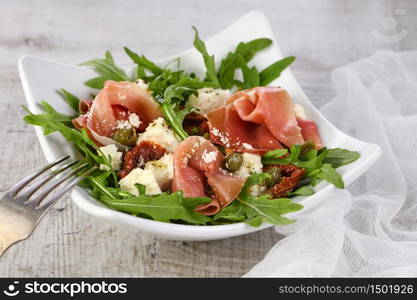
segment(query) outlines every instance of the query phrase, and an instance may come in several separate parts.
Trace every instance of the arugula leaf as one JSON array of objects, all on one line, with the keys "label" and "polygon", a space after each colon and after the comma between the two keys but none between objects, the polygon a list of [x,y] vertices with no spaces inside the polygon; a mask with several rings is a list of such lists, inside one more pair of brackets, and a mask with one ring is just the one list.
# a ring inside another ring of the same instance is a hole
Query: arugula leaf
[{"label": "arugula leaf", "polygon": [[244,204],[239,201],[233,201],[230,205],[224,208],[218,213],[214,216],[213,220],[219,220],[223,219],[224,220],[228,220],[234,222],[239,222],[244,221],[246,217],[245,215]]},{"label": "arugula leaf", "polygon": [[268,47],[272,44],[272,40],[268,38],[259,38],[248,42],[240,42],[236,48],[235,52],[239,54],[244,58],[246,62],[250,61],[255,55],[258,51],[262,50]]},{"label": "arugula leaf", "polygon": [[323,179],[335,185],[337,188],[342,189],[344,188],[344,183],[342,178],[333,167],[329,164],[325,164],[320,168],[320,172],[317,175],[318,178]]},{"label": "arugula leaf", "polygon": [[164,70],[148,59],[143,55],[139,55],[131,50],[127,47],[124,47],[124,50],[126,53],[138,67],[137,72],[138,78],[144,78],[145,74],[144,69],[151,71],[154,75],[160,75]]},{"label": "arugula leaf", "polygon": [[[262,224],[263,220],[261,216],[257,215],[254,216],[249,218],[245,220],[245,224],[246,223],[251,226],[255,227],[259,227]],[[284,225],[286,224],[281,224]]]},{"label": "arugula leaf", "polygon": [[146,74],[145,68],[141,67],[143,66],[138,65],[133,69],[135,70],[134,72],[136,75],[134,79],[135,82],[137,79],[141,79],[148,80],[148,76],[147,78]]},{"label": "arugula leaf", "polygon": [[183,129],[182,124],[186,115],[195,110],[195,108],[191,107],[187,107],[180,110],[180,104],[186,100],[191,93],[196,95],[197,91],[186,87],[182,87],[174,85],[170,85],[165,91],[163,101],[161,107],[163,114],[165,118],[176,134],[181,140],[183,140],[188,137],[187,132]]},{"label": "arugula leaf", "polygon": [[172,71],[168,70],[164,70],[161,74],[155,77],[149,84],[149,88],[152,92],[152,94],[156,100],[160,101],[161,102],[165,91],[170,85],[175,84],[175,83],[178,79],[177,77]]},{"label": "arugula leaf", "polygon": [[219,80],[220,84],[223,89],[229,89],[233,87],[235,78],[235,72],[236,70],[239,66],[236,58],[236,54],[231,52],[229,52],[226,57],[227,58],[222,59],[219,70],[218,75]]},{"label": "arugula leaf", "polygon": [[[37,115],[41,118],[45,118],[51,121],[55,121],[67,127],[68,126],[72,126],[71,117],[72,116],[67,116],[56,112],[54,108],[44,101],[43,100],[40,104],[45,113]],[[52,126],[49,126],[46,122],[43,127],[43,131],[44,135],[48,135],[56,131]],[[37,121],[35,117],[29,116],[25,116],[24,119],[27,123],[34,125]],[[24,106],[23,105],[23,109],[27,112],[29,112],[28,108]]]},{"label": "arugula leaf", "polygon": [[146,186],[142,184],[137,183],[136,185],[135,183],[135,187],[137,188],[139,195],[145,195],[146,193]]},{"label": "arugula leaf", "polygon": [[167,88],[173,85],[180,87],[186,87],[192,89],[197,89],[205,87],[216,87],[213,83],[201,81],[200,79],[184,73],[184,71],[173,71],[166,69],[161,74],[157,76],[150,82],[149,87],[155,99],[163,103],[164,94]]},{"label": "arugula leaf", "polygon": [[259,226],[262,222],[266,222],[277,225],[286,225],[294,222],[295,221],[282,216],[283,214],[296,211],[302,209],[303,205],[292,203],[290,199],[286,198],[272,199],[270,195],[252,196],[250,193],[250,189],[253,185],[260,184],[265,184],[265,179],[270,178],[270,175],[266,173],[255,173],[248,177],[242,190],[235,201],[216,215],[214,216],[214,220],[219,220],[223,219],[233,221],[243,221],[252,226]]},{"label": "arugula leaf", "polygon": [[[356,160],[360,157],[360,153],[339,148],[331,149],[323,148],[317,151],[316,149],[312,149],[307,152],[302,150],[310,149],[311,145],[310,146],[307,141],[304,145],[293,145],[290,149],[290,154],[282,158],[283,153],[282,149],[273,150],[268,152],[262,156],[262,163],[266,165],[293,164],[306,170],[306,176],[311,179],[310,185],[313,186],[317,183],[317,179],[323,179],[333,184],[339,188],[344,188],[344,183],[342,177],[337,173],[336,168]],[[308,192],[305,188],[302,192]]]},{"label": "arugula leaf", "polygon": [[129,81],[131,80],[127,75],[124,70],[118,67],[115,63],[111,54],[108,50],[105,54],[104,59],[98,58],[90,60],[79,65],[83,66],[87,66],[93,68],[100,76],[87,81],[84,84],[89,87],[99,89],[103,88],[105,80],[124,81]]},{"label": "arugula leaf", "polygon": [[316,192],[313,189],[307,186],[303,186],[294,191],[289,193],[289,195],[301,195],[306,196],[314,194]]},{"label": "arugula leaf", "polygon": [[335,149],[329,149],[327,155],[322,162],[326,163],[331,164],[333,168],[337,168],[355,161],[360,158],[360,154],[358,152],[345,149],[337,148],[333,148]]},{"label": "arugula leaf", "polygon": [[[283,149],[276,149],[268,152],[264,155],[261,157],[263,165],[264,164],[270,165],[283,164],[288,164],[292,163],[295,164],[299,162],[300,161],[298,158],[301,152],[301,145],[295,145],[295,144],[290,147],[289,151],[289,155],[284,157],[288,150],[286,151]],[[281,153],[285,153],[283,154],[281,156]]]},{"label": "arugula leaf", "polygon": [[239,65],[242,71],[243,77],[243,81],[240,85],[240,88],[245,89],[250,89],[248,88],[259,86],[260,82],[260,78],[259,73],[256,67],[255,66],[251,67],[248,66],[244,58],[239,53],[238,58]]},{"label": "arugula leaf", "polygon": [[222,88],[229,89],[233,87],[236,83],[235,79],[235,72],[240,66],[238,57],[241,56],[245,62],[249,62],[257,52],[271,45],[272,40],[265,38],[261,38],[246,42],[240,42],[236,48],[234,52],[229,52],[226,57],[222,59],[218,73],[218,77]]},{"label": "arugula leaf", "polygon": [[88,176],[85,183],[84,182],[84,187],[91,189],[90,195],[99,200],[100,194],[105,194],[112,199],[116,199],[116,197],[128,197],[131,195],[127,192],[119,190],[121,189],[106,187],[112,184],[108,181],[111,177],[113,170],[107,170],[100,173],[94,175]]},{"label": "arugula leaf", "polygon": [[[259,217],[261,220],[271,224],[278,225],[287,225],[292,223],[296,221],[282,216],[283,214],[300,210],[304,207],[299,204],[291,202],[291,199],[286,198],[272,199],[267,196],[262,196],[254,198],[250,198],[247,200],[243,200],[240,198],[237,200],[241,202],[247,207],[246,214],[250,222],[252,220],[249,224],[253,226],[260,226]],[[254,225],[253,218],[258,217],[258,221]],[[243,221],[247,222],[246,220]]]},{"label": "arugula leaf", "polygon": [[109,78],[104,76],[100,76],[91,79],[84,82],[85,85],[91,88],[98,89],[102,89],[104,86],[105,81],[109,80],[107,79]]},{"label": "arugula leaf", "polygon": [[288,149],[274,149],[276,150],[271,150],[267,152],[263,155],[263,158],[269,158],[280,157],[288,153]]},{"label": "arugula leaf", "polygon": [[294,55],[289,57],[287,57],[277,61],[266,68],[262,71],[261,71],[259,75],[260,77],[260,84],[261,86],[265,86],[280,76],[281,72],[287,68],[295,59]]},{"label": "arugula leaf", "polygon": [[28,114],[24,116],[24,121],[29,124],[42,127],[45,135],[47,135],[55,132],[59,132],[64,136],[66,140],[73,144],[83,155],[85,158],[85,162],[92,164],[108,164],[105,157],[97,154],[96,151],[97,146],[90,140],[84,129],[80,131],[74,129],[71,122],[72,116],[67,116],[57,112],[48,104],[42,101],[43,107],[46,113],[40,114],[33,114],[30,110],[25,107],[24,108]]},{"label": "arugula leaf", "polygon": [[114,189],[108,188],[101,182],[93,177],[89,177],[88,180],[97,187],[94,196],[107,206],[114,209],[135,215],[145,215],[157,221],[168,222],[180,220],[192,224],[204,225],[212,221],[213,218],[194,212],[195,207],[201,204],[209,203],[211,199],[206,197],[184,198],[181,191],[170,194],[147,195],[141,194],[138,196],[128,195],[119,189]]},{"label": "arugula leaf", "polygon": [[80,99],[68,91],[62,88],[58,90],[58,93],[62,98],[74,111],[78,113],[79,111],[79,107]]},{"label": "arugula leaf", "polygon": [[211,87],[215,88],[216,86],[215,84],[210,82],[202,81],[197,77],[192,77],[191,75],[181,74],[177,83],[176,84],[177,86],[186,87],[193,89],[198,89],[206,87]]},{"label": "arugula leaf", "polygon": [[43,111],[47,113],[53,119],[57,121],[60,121],[70,126],[72,125],[72,122],[73,116],[68,115],[60,113],[53,108],[50,104],[45,101],[41,101],[40,104],[41,107]]},{"label": "arugula leaf", "polygon": [[262,163],[263,164],[280,164],[278,163],[283,161],[282,155],[283,156],[288,153],[288,150],[286,149],[276,149],[267,152],[261,157]]},{"label": "arugula leaf", "polygon": [[205,43],[200,39],[197,29],[194,26],[192,27],[195,33],[194,41],[193,44],[196,49],[202,54],[203,58],[206,68],[206,76],[208,80],[216,85],[216,87],[220,87],[220,84],[217,75],[215,66],[214,55],[210,56],[207,51]]}]

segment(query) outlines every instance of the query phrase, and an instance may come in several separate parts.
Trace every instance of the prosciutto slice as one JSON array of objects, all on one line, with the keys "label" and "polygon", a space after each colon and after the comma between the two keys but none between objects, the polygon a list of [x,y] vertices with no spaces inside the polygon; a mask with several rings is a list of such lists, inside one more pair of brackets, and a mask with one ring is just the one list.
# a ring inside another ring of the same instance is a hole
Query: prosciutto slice
[{"label": "prosciutto slice", "polygon": [[296,118],[292,102],[288,93],[283,88],[269,87],[257,87],[252,89],[237,92],[230,97],[224,107],[212,111],[207,115],[209,123],[211,140],[216,143],[240,152],[252,152],[261,154],[272,149],[282,148],[282,145],[289,147],[294,144],[302,144],[306,139],[310,139],[321,144],[316,125],[313,121],[298,119]]},{"label": "prosciutto slice", "polygon": [[191,136],[180,143],[174,155],[174,175],[172,187],[173,192],[181,190],[186,198],[207,196],[205,188],[206,183],[210,186],[213,191],[212,201],[210,203],[198,206],[195,211],[208,215],[212,215],[217,213],[223,208],[230,204],[239,195],[244,183],[244,179],[228,174],[220,168],[224,158],[222,154],[210,141],[198,136]]},{"label": "prosciutto slice", "polygon": [[117,82],[108,80],[104,87],[96,97],[89,110],[87,124],[88,128],[101,136],[110,137],[116,127],[118,119],[113,108],[115,106],[120,106],[132,113],[136,113],[144,124],[148,124],[162,115],[159,105],[153,99],[148,91],[131,82]]},{"label": "prosciutto slice", "polygon": [[80,130],[83,128],[85,129],[88,136],[90,140],[91,140],[99,147],[108,145],[113,144],[120,150],[123,151],[127,150],[127,147],[121,144],[110,138],[103,136],[98,135],[97,133],[92,130],[88,128],[87,124],[88,118],[88,114],[84,114],[72,120],[73,125],[76,129]]},{"label": "prosciutto slice", "polygon": [[94,101],[95,100],[81,100],[79,103],[79,111],[83,114],[87,113],[90,109]]},{"label": "prosciutto slice", "polygon": [[88,116],[89,115],[83,114],[72,120],[72,122],[75,128],[79,130],[82,128],[87,126],[87,122]]},{"label": "prosciutto slice", "polygon": [[266,127],[262,125],[242,120],[238,114],[233,104],[228,104],[228,105],[212,111],[207,115],[210,129],[210,138],[213,143],[223,145],[224,147],[232,149],[239,152],[247,152],[259,154],[278,148],[282,148],[282,146]]},{"label": "prosciutto slice", "polygon": [[297,123],[300,128],[301,128],[301,132],[303,137],[306,141],[310,140],[313,141],[317,149],[319,149],[323,147],[321,140],[317,126],[315,122],[313,121],[300,118],[297,117]]}]

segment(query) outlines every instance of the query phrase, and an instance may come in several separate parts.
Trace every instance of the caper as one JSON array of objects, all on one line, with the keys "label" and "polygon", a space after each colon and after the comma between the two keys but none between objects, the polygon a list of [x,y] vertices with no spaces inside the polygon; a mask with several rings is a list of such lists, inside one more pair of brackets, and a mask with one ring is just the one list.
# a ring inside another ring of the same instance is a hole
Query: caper
[{"label": "caper", "polygon": [[308,139],[301,147],[301,149],[299,157],[302,161],[303,160],[307,159],[307,156],[310,151],[316,149],[315,143],[313,141],[309,140]]},{"label": "caper", "polygon": [[191,128],[191,135],[198,135],[199,131],[198,127],[194,126]]},{"label": "caper", "polygon": [[265,183],[267,187],[267,188],[271,188],[277,183],[281,180],[281,172],[279,168],[277,167],[271,167],[265,172],[267,173],[271,176],[270,178],[266,178]]},{"label": "caper", "polygon": [[224,162],[224,167],[230,171],[230,172],[234,172],[238,170],[241,166],[243,162],[243,159],[241,154],[234,152],[232,152],[225,157]]},{"label": "caper", "polygon": [[121,128],[116,130],[114,134],[112,135],[112,139],[121,144],[128,146],[133,146],[136,144],[137,138],[136,132],[134,128],[127,128],[129,129],[123,128]]}]

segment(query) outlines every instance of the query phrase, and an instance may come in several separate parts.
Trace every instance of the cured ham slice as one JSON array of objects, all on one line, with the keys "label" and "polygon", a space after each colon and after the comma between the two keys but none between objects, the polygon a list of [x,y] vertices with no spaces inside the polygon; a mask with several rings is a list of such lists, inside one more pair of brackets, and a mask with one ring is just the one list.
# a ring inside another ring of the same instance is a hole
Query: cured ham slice
[{"label": "cured ham slice", "polygon": [[[103,143],[103,137],[96,139],[97,135],[90,130],[88,129],[87,124],[88,118],[88,114],[84,114],[72,120],[72,122],[75,128],[79,130],[81,130],[83,127],[86,131],[88,136],[96,145],[100,147],[103,146],[110,144],[111,143]],[[97,140],[101,140],[101,142],[99,141]]]},{"label": "cured ham slice", "polygon": [[120,106],[132,113],[136,113],[144,124],[148,124],[162,115],[159,105],[153,99],[148,91],[131,82],[121,82],[107,81],[103,89],[96,97],[89,111],[87,123],[88,128],[101,136],[110,137],[116,127],[118,119],[113,108],[115,106]]},{"label": "cured ham slice", "polygon": [[105,137],[109,137],[113,132],[116,126],[118,120],[123,120],[127,119],[127,112],[136,113],[140,118],[142,123],[146,125],[158,117],[162,116],[159,106],[152,98],[148,92],[135,84],[128,82],[121,82],[107,81],[103,90],[96,96],[95,100],[86,100],[80,101],[79,110],[84,114],[73,120],[74,126],[78,129],[84,127],[92,131],[97,135]]},{"label": "cured ham slice", "polygon": [[[302,144],[306,139],[311,139],[319,144],[321,144],[316,125],[313,121],[297,119],[295,114],[293,105],[289,95],[283,88],[269,87],[258,87],[248,90],[240,91],[234,94],[228,99],[227,104],[223,107],[210,112],[207,116],[210,127],[210,137],[213,142],[240,152],[249,152],[261,154],[272,149],[282,148],[282,145],[289,147],[294,144]],[[244,146],[249,144],[249,148]]]},{"label": "cured ham slice", "polygon": [[224,147],[232,149],[239,152],[247,152],[259,154],[278,148],[282,148],[282,145],[278,141],[265,126],[251,122],[246,122],[240,118],[233,104],[228,104],[228,105],[210,112],[207,116],[209,122],[210,132],[210,138],[213,143],[223,145]]},{"label": "cured ham slice", "polygon": [[233,101],[234,106],[242,120],[265,125],[274,137],[280,142],[286,146],[289,147],[294,144],[302,144],[304,141],[297,123],[291,99],[288,93],[283,88],[267,87],[257,87],[247,92],[243,91],[235,94],[229,101]]},{"label": "cured ham slice", "polygon": [[119,120],[127,120],[130,113],[135,113],[140,120],[140,126],[136,129],[140,131],[146,128],[148,124],[158,117],[162,116],[159,106],[147,91],[137,85],[130,82],[121,82],[107,81],[103,90],[98,94],[94,100],[82,100],[79,105],[79,109],[82,115],[72,120],[74,127],[78,129],[85,128],[91,140],[99,146],[114,144],[121,150],[125,149],[126,147],[116,142],[110,138],[116,127]]},{"label": "cured ham slice", "polygon": [[81,128],[88,126],[87,125],[87,123],[88,115],[84,114],[85,115],[81,115],[71,121],[76,129],[81,130]]},{"label": "cured ham slice", "polygon": [[81,100],[79,103],[79,111],[83,114],[87,113],[90,109],[94,101],[95,100]]},{"label": "cured ham slice", "polygon": [[124,151],[127,150],[127,147],[117,142],[110,138],[103,136],[101,136],[96,133],[88,128],[87,123],[88,117],[87,113],[72,120],[73,125],[76,129],[80,130],[83,128],[85,129],[88,136],[90,140],[94,142],[97,146],[102,147],[100,146],[115,145],[120,151]]},{"label": "cured ham slice", "polygon": [[316,146],[317,150],[323,147],[321,140],[317,126],[315,122],[313,121],[300,118],[297,118],[297,123],[301,130],[303,137],[306,141],[310,140],[313,141]]},{"label": "cured ham slice", "polygon": [[244,179],[234,176],[225,173],[221,171],[211,174],[207,175],[207,181],[213,190],[215,194],[211,202],[207,204],[197,207],[195,211],[208,215],[212,215],[218,213],[222,209],[231,203],[240,193],[244,183]]},{"label": "cured ham slice", "polygon": [[207,140],[201,137],[195,136],[191,136],[180,143],[174,155],[174,175],[172,187],[173,192],[181,190],[186,198],[207,196],[205,188],[205,182],[210,186],[214,194],[210,203],[198,206],[195,211],[208,215],[212,215],[217,213],[223,208],[231,203],[239,195],[244,183],[244,179],[228,174],[220,168],[224,158],[221,152],[212,144]]}]

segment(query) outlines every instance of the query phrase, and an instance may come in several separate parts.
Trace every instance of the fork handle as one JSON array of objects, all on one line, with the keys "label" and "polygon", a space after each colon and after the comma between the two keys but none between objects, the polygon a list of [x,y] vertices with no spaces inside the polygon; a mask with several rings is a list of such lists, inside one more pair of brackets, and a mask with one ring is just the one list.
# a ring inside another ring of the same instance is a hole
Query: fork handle
[{"label": "fork handle", "polygon": [[11,236],[4,236],[0,228],[0,257],[5,253],[8,248],[17,242],[18,242],[27,238],[26,237],[22,238],[18,238]]},{"label": "fork handle", "polygon": [[14,219],[4,214],[0,210],[0,258],[8,248],[17,242],[24,240],[28,237],[33,230],[33,223],[28,222],[27,219],[14,216]]},{"label": "fork handle", "polygon": [[0,257],[4,254],[9,247],[15,243],[19,241],[14,240],[12,241],[4,241],[2,236],[2,238],[0,240]]}]

